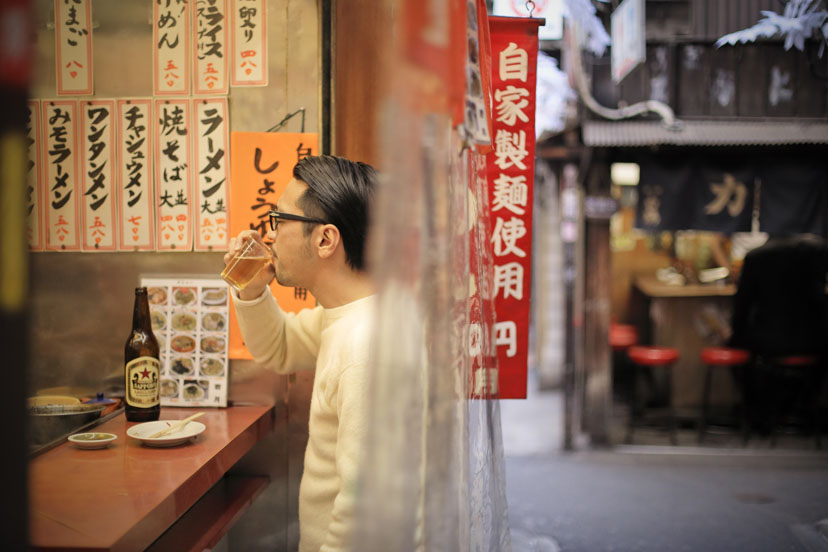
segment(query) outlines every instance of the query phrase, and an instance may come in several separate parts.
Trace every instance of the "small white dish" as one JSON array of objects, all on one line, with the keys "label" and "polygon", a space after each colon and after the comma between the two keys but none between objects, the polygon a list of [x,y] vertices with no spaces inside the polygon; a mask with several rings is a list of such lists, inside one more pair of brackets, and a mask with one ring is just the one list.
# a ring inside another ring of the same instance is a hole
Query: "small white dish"
[{"label": "small white dish", "polygon": [[127,430],[127,435],[139,440],[146,446],[161,447],[166,447],[175,446],[189,441],[193,438],[202,433],[206,428],[205,424],[195,421],[191,421],[183,428],[173,433],[168,434],[155,438],[151,438],[150,436],[181,421],[179,420],[158,420],[160,421],[149,422],[138,424],[132,427]]},{"label": "small white dish", "polygon": [[112,442],[118,438],[115,434],[99,432],[87,432],[85,433],[80,433],[69,436],[68,440],[80,449],[98,449],[107,447]]}]

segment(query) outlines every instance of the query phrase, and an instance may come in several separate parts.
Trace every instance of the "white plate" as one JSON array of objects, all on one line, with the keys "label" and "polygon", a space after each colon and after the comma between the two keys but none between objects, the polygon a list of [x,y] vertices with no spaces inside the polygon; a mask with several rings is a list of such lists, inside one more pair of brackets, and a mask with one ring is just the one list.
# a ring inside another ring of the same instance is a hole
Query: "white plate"
[{"label": "white plate", "polygon": [[83,449],[97,449],[106,447],[118,437],[114,434],[98,432],[88,432],[86,433],[80,433],[69,436],[67,439],[77,447]]},{"label": "white plate", "polygon": [[182,429],[170,434],[155,438],[148,437],[181,421],[179,420],[161,420],[157,421],[143,423],[133,426],[127,430],[127,435],[141,441],[143,445],[158,447],[166,447],[178,445],[186,442],[203,432],[206,428],[205,424],[195,421],[191,421]]}]

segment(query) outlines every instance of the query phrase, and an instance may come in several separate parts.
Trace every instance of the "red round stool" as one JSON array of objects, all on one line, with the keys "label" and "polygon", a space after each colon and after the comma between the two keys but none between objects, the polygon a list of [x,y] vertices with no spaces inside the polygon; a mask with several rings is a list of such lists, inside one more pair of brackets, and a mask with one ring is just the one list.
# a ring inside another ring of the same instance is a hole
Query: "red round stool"
[{"label": "red round stool", "polygon": [[[770,363],[780,380],[780,384],[787,380],[799,380],[800,384],[797,392],[805,395],[805,401],[810,411],[810,428],[814,435],[816,448],[821,448],[821,438],[818,413],[819,399],[819,377],[820,357],[813,355],[794,355],[790,356],[770,358]],[[771,400],[770,435],[771,447],[776,447],[776,429],[782,404],[782,391],[778,389]]]},{"label": "red round stool", "polygon": [[666,378],[666,391],[670,438],[672,444],[677,445],[677,421],[673,407],[672,394],[672,367],[679,358],[679,353],[677,349],[670,347],[648,346],[631,346],[626,352],[634,367],[634,373],[632,389],[631,412],[630,411],[627,442],[631,443],[633,439],[633,432],[637,421],[639,408],[637,404],[636,377],[641,370],[658,367],[667,369]]},{"label": "red round stool", "polygon": [[630,347],[637,344],[638,338],[637,331],[634,325],[620,324],[611,324],[609,334],[610,345],[614,351],[624,351]]},{"label": "red round stool", "polygon": [[736,377],[735,370],[744,368],[750,359],[750,351],[726,347],[706,347],[701,352],[700,357],[702,362],[706,367],[702,399],[702,408],[699,421],[698,442],[702,443],[706,429],[709,412],[709,401],[714,369],[730,367],[735,382],[741,380],[741,399],[740,403],[741,419],[741,429],[745,445],[748,439],[747,396],[747,381],[746,374],[742,373],[740,378]]},{"label": "red round stool", "polygon": [[629,361],[625,353],[628,348],[638,343],[638,333],[635,325],[612,323],[609,330],[609,341],[612,351],[612,386],[614,397],[629,403],[631,395],[631,387],[635,381],[629,365]]}]

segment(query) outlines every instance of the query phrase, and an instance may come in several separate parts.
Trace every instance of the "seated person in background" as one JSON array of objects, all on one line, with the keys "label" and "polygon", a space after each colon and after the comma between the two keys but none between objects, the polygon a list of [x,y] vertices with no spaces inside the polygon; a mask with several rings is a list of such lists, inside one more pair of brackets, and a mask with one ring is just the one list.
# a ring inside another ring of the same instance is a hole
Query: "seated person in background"
[{"label": "seated person in background", "polygon": [[[781,387],[787,379],[774,370],[769,361],[775,357],[802,355],[819,355],[824,361],[828,345],[828,302],[826,298],[826,277],[828,273],[828,249],[822,238],[808,235],[773,238],[764,245],[750,251],[745,257],[733,305],[731,346],[749,350],[753,355],[753,368],[748,371],[747,400],[752,425],[762,433],[768,433],[772,417],[772,405],[777,399],[780,392],[789,397],[788,387]],[[810,379],[814,393],[820,386],[822,369],[799,374]]]},{"label": "seated person in background", "polygon": [[818,354],[823,352],[828,344],[828,304],[826,300],[826,277],[828,273],[828,248],[820,237],[809,235],[773,238],[764,245],[749,252],[744,261],[733,306],[731,345],[749,350],[765,357],[787,355]]}]

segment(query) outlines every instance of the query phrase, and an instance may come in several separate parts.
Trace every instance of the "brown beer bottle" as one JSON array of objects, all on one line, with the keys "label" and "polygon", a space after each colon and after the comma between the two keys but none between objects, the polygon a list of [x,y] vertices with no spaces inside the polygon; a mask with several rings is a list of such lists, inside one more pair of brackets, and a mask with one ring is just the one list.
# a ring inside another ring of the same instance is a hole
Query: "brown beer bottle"
[{"label": "brown beer bottle", "polygon": [[158,341],[152,332],[147,287],[135,288],[135,298],[132,330],[125,346],[125,414],[128,421],[144,422],[158,420],[160,413],[160,358]]}]

